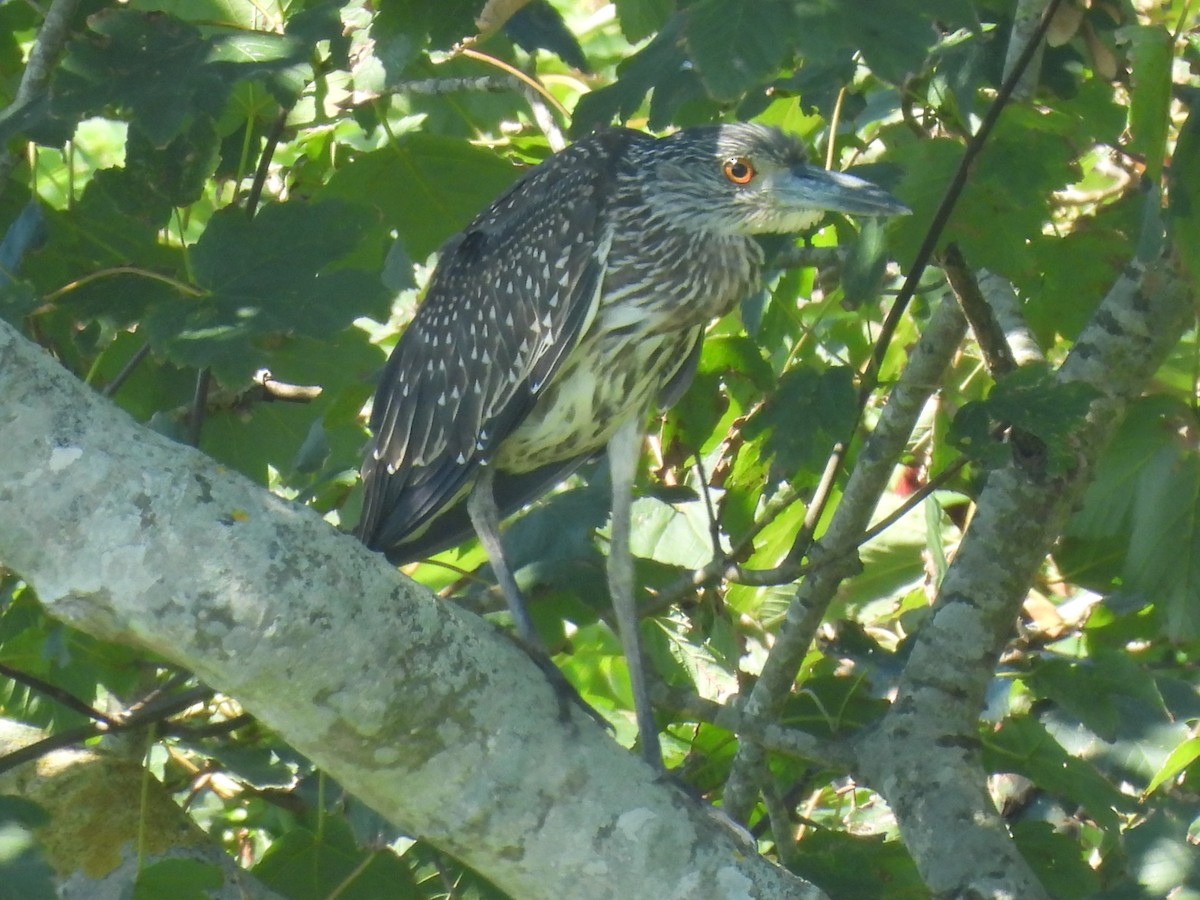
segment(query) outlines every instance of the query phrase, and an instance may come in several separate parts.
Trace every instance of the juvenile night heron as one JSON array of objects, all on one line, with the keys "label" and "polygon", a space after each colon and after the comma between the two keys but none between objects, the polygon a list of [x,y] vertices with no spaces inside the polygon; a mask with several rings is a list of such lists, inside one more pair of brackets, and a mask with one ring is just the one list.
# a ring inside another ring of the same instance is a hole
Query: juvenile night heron
[{"label": "juvenile night heron", "polygon": [[826,210],[875,217],[908,211],[886,192],[865,181],[807,165],[801,144],[778,130],[751,123],[688,128],[661,139],[623,128],[590,135],[525,172],[505,194],[443,247],[423,303],[393,351],[376,392],[370,424],[374,435],[362,471],[366,491],[358,536],[398,564],[450,547],[473,524],[511,609],[518,635],[531,652],[546,656],[502,550],[498,522],[607,447],[612,474],[614,518],[607,576],[631,676],[643,755],[661,767],[658,732],[649,706],[639,642],[628,537],[632,486],[647,416],[677,400],[694,374],[705,326],[756,289],[763,256],[754,234],[798,232],[815,224]]}]

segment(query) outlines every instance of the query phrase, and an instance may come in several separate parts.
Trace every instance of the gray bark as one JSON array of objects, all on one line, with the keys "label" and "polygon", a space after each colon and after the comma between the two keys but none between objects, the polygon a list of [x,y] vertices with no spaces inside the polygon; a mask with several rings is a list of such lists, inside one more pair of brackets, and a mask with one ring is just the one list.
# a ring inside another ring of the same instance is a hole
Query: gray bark
[{"label": "gray bark", "polygon": [[859,774],[888,800],[925,882],[940,896],[991,898],[1014,897],[1032,899],[1048,897],[1017,850],[986,790],[985,773],[978,760],[978,710],[1031,584],[1132,399],[1138,396],[1178,339],[1196,300],[1186,283],[1164,261],[1144,269],[1134,265],[1110,291],[1057,374],[1058,381],[1090,384],[1098,393],[1086,421],[1074,437],[1076,463],[1070,472],[1049,476],[1036,461],[1019,458],[989,474],[972,522],[944,579],[930,620],[921,631],[901,679],[898,696],[879,727],[859,743]]}]

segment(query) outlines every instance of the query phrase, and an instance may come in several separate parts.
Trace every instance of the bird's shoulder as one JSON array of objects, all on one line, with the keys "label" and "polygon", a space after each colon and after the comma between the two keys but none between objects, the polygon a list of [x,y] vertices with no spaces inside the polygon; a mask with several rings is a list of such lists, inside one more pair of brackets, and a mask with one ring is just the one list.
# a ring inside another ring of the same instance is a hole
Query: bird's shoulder
[{"label": "bird's shoulder", "polygon": [[606,203],[614,197],[617,179],[630,148],[655,139],[643,133],[623,128],[608,128],[588,135],[526,170],[464,229],[448,240],[439,252],[440,264],[492,262],[492,255],[506,255],[515,242],[537,238],[544,242],[557,243],[553,231],[558,231],[562,239],[578,240],[603,213]]}]

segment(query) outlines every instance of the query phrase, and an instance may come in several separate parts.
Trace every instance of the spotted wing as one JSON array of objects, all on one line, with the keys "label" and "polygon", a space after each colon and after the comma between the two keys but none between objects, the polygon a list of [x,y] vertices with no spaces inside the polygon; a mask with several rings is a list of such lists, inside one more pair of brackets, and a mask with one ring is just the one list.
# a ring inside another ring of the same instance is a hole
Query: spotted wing
[{"label": "spotted wing", "polygon": [[583,139],[534,168],[443,249],[424,302],[390,356],[376,394],[371,421],[374,439],[363,467],[364,507],[358,531],[368,546],[402,557],[401,544],[415,540],[442,512],[463,501],[477,469],[524,418],[596,312],[611,237],[604,214],[628,132],[612,131]]}]

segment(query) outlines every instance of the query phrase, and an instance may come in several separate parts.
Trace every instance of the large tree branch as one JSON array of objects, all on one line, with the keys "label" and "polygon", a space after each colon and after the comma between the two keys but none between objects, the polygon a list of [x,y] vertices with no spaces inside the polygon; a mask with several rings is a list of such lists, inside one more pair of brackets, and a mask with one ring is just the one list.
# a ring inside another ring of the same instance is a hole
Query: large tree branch
[{"label": "large tree branch", "polygon": [[29,581],[50,613],[96,636],[138,644],[192,669],[209,684],[231,695],[392,822],[456,855],[517,897],[822,897],[820,892],[763,859],[722,817],[663,780],[576,709],[564,722],[555,695],[534,663],[486,622],[430,595],[312,512],[277,499],[197,452],[140,427],[78,382],[47,355],[0,321],[0,508],[0,558]]},{"label": "large tree branch", "polygon": [[985,773],[978,759],[978,709],[1030,585],[1129,404],[1140,392],[1178,339],[1194,302],[1186,282],[1163,261],[1143,271],[1133,266],[1111,290],[1058,373],[1060,383],[1088,383],[1100,393],[1074,440],[1077,456],[1075,469],[1059,477],[1047,475],[1035,461],[1019,459],[989,474],[970,527],[944,580],[930,622],[922,629],[902,677],[898,695],[880,726],[859,743],[860,774],[891,803],[907,845],[929,887],[942,896],[1039,898],[1047,896],[1016,849],[986,789]]}]

